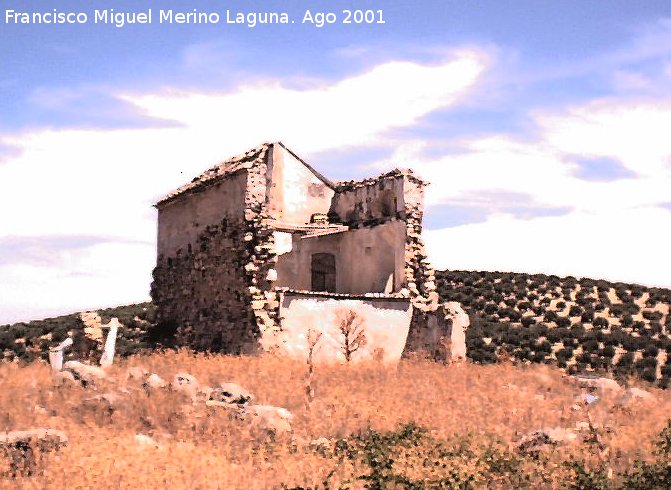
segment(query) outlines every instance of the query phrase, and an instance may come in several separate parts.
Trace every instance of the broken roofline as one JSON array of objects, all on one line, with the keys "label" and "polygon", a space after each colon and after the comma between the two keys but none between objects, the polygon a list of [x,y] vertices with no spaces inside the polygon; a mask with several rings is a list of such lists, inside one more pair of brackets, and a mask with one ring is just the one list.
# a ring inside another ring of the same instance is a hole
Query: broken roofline
[{"label": "broken roofline", "polygon": [[411,169],[395,169],[375,177],[368,178],[360,180],[340,181],[336,183],[336,192],[341,192],[374,185],[383,180],[401,177],[406,177],[412,182],[423,187],[429,185],[429,183],[416,176]]},{"label": "broken roofline", "polygon": [[286,287],[277,287],[273,290],[286,295],[303,296],[329,298],[343,300],[387,300],[403,302],[411,302],[410,298],[397,293],[339,293],[323,291],[299,290]]},{"label": "broken roofline", "polygon": [[412,182],[421,186],[428,186],[427,182],[416,176],[411,169],[395,169],[378,176],[361,180],[342,181],[335,183],[316,170],[280,141],[266,142],[243,153],[223,161],[203,172],[186,184],[169,193],[162,199],[157,202],[154,206],[158,208],[178,198],[195,192],[252,167],[258,158],[266,158],[267,150],[274,145],[279,145],[305,166],[328,187],[338,192],[374,185],[382,180],[391,178],[406,177]]},{"label": "broken roofline", "polygon": [[266,158],[268,149],[275,145],[279,145],[305,166],[318,178],[326,185],[332,189],[336,188],[335,184],[319,172],[288,148],[280,141],[274,142],[266,142],[243,153],[219,163],[203,172],[186,184],[169,193],[163,198],[157,202],[154,206],[158,208],[178,198],[197,191],[214,184],[239,172],[251,168],[256,160],[260,158]]}]

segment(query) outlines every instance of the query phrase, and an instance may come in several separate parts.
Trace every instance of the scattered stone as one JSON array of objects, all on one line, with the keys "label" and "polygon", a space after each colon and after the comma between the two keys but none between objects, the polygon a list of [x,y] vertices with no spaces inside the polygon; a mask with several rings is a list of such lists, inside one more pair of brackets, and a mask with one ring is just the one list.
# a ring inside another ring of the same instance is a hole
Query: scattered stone
[{"label": "scattered stone", "polygon": [[121,407],[123,403],[123,397],[118,393],[110,392],[83,399],[84,406],[97,409],[102,408],[111,415]]},{"label": "scattered stone", "polygon": [[174,376],[173,381],[170,385],[171,389],[178,392],[186,394],[194,400],[198,394],[199,390],[199,384],[197,380],[193,375],[186,373],[179,373]]},{"label": "scattered stone", "polygon": [[155,373],[153,373],[148,376],[142,386],[146,389],[159,389],[167,387],[168,383]]},{"label": "scattered stone", "polygon": [[34,472],[36,467],[35,450],[41,453],[53,451],[57,451],[68,444],[67,434],[59,430],[44,428],[33,429],[20,431],[12,431],[4,434],[0,434],[0,454],[9,459],[10,465],[10,473],[13,478],[19,475],[31,476]]},{"label": "scattered stone", "polygon": [[589,388],[604,391],[621,391],[623,388],[614,380],[609,378],[599,377],[575,376],[573,378],[581,388]]},{"label": "scattered stone", "polygon": [[549,446],[554,446],[560,444],[570,444],[576,441],[578,437],[574,430],[565,428],[547,428],[532,432],[523,436],[517,444],[517,450],[522,453],[531,454],[536,454]]},{"label": "scattered stone", "polygon": [[61,386],[70,385],[68,386],[80,385],[80,384],[75,377],[72,372],[68,371],[59,371],[53,373],[52,377],[54,386]]},{"label": "scattered stone", "polygon": [[142,366],[136,366],[130,367],[127,371],[127,379],[132,380],[142,380],[146,379],[149,374],[148,370]]},{"label": "scattered stone", "polygon": [[144,434],[135,434],[135,440],[139,446],[148,447],[153,447],[157,449],[161,449],[163,447],[159,443],[149,436]]},{"label": "scattered stone", "polygon": [[589,405],[590,405],[599,401],[599,397],[596,396],[588,393],[589,394],[583,394],[581,397],[584,404]]},{"label": "scattered stone", "polygon": [[210,406],[227,406],[234,405],[241,406],[250,403],[255,398],[249,391],[234,383],[223,383],[212,390],[208,397],[206,404]]},{"label": "scattered stone", "polygon": [[64,370],[71,372],[74,376],[74,377],[85,385],[92,384],[96,381],[102,380],[106,378],[106,373],[101,367],[85,364],[79,361],[68,361],[63,365]]},{"label": "scattered stone", "polygon": [[634,388],[629,388],[624,392],[620,398],[617,403],[618,406],[623,407],[635,402],[650,402],[655,400],[655,397],[649,392],[645,390],[633,387]]},{"label": "scattered stone", "polygon": [[243,419],[251,421],[253,427],[267,432],[276,435],[286,434],[292,432],[291,422],[294,416],[287,409],[280,407],[265,405],[252,405],[242,409],[241,414]]},{"label": "scattered stone", "polygon": [[323,455],[330,449],[331,445],[331,441],[324,437],[320,437],[322,438],[315,439],[309,442],[308,447],[313,450]]}]

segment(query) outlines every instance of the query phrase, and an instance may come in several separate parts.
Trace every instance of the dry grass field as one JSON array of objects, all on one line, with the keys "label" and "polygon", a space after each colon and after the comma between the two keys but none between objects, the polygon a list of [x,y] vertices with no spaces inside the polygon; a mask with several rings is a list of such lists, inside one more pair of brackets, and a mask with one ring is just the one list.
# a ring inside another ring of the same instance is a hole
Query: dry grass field
[{"label": "dry grass field", "polygon": [[[507,364],[481,366],[468,363],[448,366],[423,361],[404,361],[392,367],[374,363],[317,367],[312,384],[316,396],[308,408],[305,398],[307,364],[273,357],[233,357],[197,355],[184,351],[126,358],[112,367],[106,380],[85,388],[73,385],[54,387],[49,367],[41,361],[22,366],[6,363],[0,365],[0,431],[45,427],[66,431],[70,441],[66,448],[39,456],[35,474],[10,477],[7,462],[0,459],[1,487],[12,488],[456,488],[650,488],[668,468],[668,452],[661,455],[655,444],[671,413],[669,392],[650,388],[653,400],[635,400],[621,406],[618,394],[599,393],[599,401],[588,406],[579,398],[584,392],[554,368],[542,365],[519,367]],[[140,380],[126,379],[129,367],[141,366],[169,381],[178,372],[192,373],[203,386],[235,381],[255,394],[255,403],[284,407],[294,414],[291,434],[270,434],[234,417],[227,408],[208,406],[169,389],[144,390]],[[521,452],[516,446],[523,435],[543,428],[573,428],[574,441],[543,446],[539,451]],[[91,396],[116,392],[114,407]]]}]

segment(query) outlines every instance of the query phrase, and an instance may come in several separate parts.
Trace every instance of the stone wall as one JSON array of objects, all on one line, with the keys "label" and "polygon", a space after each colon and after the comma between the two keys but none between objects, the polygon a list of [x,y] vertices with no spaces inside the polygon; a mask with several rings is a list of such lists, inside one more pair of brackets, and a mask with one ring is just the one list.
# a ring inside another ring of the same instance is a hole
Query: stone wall
[{"label": "stone wall", "polygon": [[[262,146],[214,167],[159,202],[159,253],[151,290],[160,324],[177,327],[177,342],[196,349],[236,353],[252,352],[261,347],[266,350],[285,349],[287,336],[298,335],[299,319],[308,310],[328,316],[338,307],[351,307],[368,317],[376,332],[393,332],[395,341],[408,349],[435,350],[445,339],[449,311],[439,301],[435,286],[435,274],[428,260],[421,237],[424,183],[409,171],[393,171],[373,179],[340,183],[333,194],[332,184],[308,167],[280,143]],[[402,315],[393,308],[375,303],[381,299],[352,303],[352,298],[309,299],[292,307],[283,304],[278,286],[311,290],[311,256],[315,253],[332,253],[336,258],[336,290],[345,294],[394,293],[383,301],[408,305]],[[318,236],[303,237],[279,231],[278,220],[307,222],[311,213],[325,210],[330,200],[329,218],[345,224],[351,229]],[[283,316],[289,312],[293,320]]]},{"label": "stone wall", "polygon": [[428,259],[421,236],[422,228],[424,189],[426,184],[409,170],[395,170],[374,178],[338,184],[329,215],[331,219],[340,221],[352,228],[369,228],[374,230],[384,223],[394,220],[404,224],[403,245],[400,240],[396,247],[403,247],[402,271],[395,283],[394,291],[400,291],[402,295],[412,298],[414,305],[422,310],[433,311],[437,308],[439,299],[435,283],[435,273]]},{"label": "stone wall", "polygon": [[403,352],[403,358],[427,358],[444,362],[465,360],[466,350],[465,333],[470,324],[468,316],[464,311],[459,303],[452,302],[437,305],[435,310],[429,311],[413,308],[412,317],[406,343]]},{"label": "stone wall", "polygon": [[239,221],[243,219],[245,194],[248,176],[247,168],[240,168],[236,173],[230,174],[223,179],[158,205],[158,255],[167,257],[176,255],[180,249],[184,252],[188,251],[188,246],[197,242],[199,236],[208,225],[216,224],[225,218]]},{"label": "stone wall", "polygon": [[276,293],[271,291],[275,259],[273,231],[267,224],[269,218],[266,198],[269,186],[267,161],[269,144],[259,149],[249,153],[235,173],[217,175],[217,181],[188,190],[188,194],[172,197],[159,206],[159,253],[151,294],[157,308],[158,321],[166,328],[177,327],[177,343],[198,349],[235,353],[255,351],[263,340],[264,332],[278,330],[277,313],[279,306]]},{"label": "stone wall", "polygon": [[197,350],[223,351],[229,353],[254,352],[259,334],[254,316],[249,308],[252,300],[249,290],[245,268],[247,261],[245,251],[237,246],[244,238],[244,224],[243,220],[231,221],[225,219],[217,225],[208,225],[188,251],[184,251],[172,257],[161,257],[154,271],[154,281],[152,285],[152,298],[158,309],[158,322],[167,327],[177,327],[177,344],[189,346]]},{"label": "stone wall", "polygon": [[404,287],[409,295],[413,300],[413,305],[421,310],[433,311],[438,307],[439,296],[436,290],[435,272],[428,258],[421,235],[422,231],[423,207],[423,183],[414,179],[407,179],[406,184],[405,216],[406,238],[404,250],[405,259],[404,280]]},{"label": "stone wall", "polygon": [[397,170],[375,178],[341,183],[337,186],[328,215],[332,221],[343,223],[351,227],[372,226],[386,222],[392,219],[404,219],[404,181],[407,174]]}]

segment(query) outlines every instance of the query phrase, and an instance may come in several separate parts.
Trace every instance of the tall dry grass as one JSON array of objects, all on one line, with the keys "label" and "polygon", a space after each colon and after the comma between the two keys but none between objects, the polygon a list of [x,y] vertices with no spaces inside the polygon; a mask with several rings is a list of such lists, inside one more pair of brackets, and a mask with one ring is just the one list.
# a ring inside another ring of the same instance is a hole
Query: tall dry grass
[{"label": "tall dry grass", "polygon": [[[636,458],[651,460],[655,435],[664,427],[671,411],[668,393],[652,389],[655,400],[617,408],[615,395],[607,395],[588,409],[594,425],[600,428],[600,442],[610,448],[606,456],[599,456],[591,444],[580,443],[554,449],[538,458],[516,456],[514,462],[496,460],[512,457],[514,444],[525,433],[547,427],[573,427],[587,420],[587,408],[575,398],[581,392],[554,369],[538,365],[522,368],[509,365],[440,365],[436,363],[405,361],[394,367],[376,363],[336,366],[317,366],[312,381],[316,399],[307,407],[305,396],[307,364],[274,357],[237,357],[196,355],[185,351],[132,357],[111,367],[109,379],[91,390],[75,386],[53,387],[48,365],[38,362],[21,367],[11,364],[0,365],[0,431],[45,427],[66,431],[70,445],[58,453],[43,456],[38,475],[0,480],[6,488],[245,488],[316,487],[326,480],[331,488],[360,488],[367,482],[355,479],[371,467],[331,449],[315,450],[309,442],[322,437],[333,441],[371,430],[380,435],[398,430],[400,425],[411,423],[426,429],[426,438],[412,448],[395,447],[394,468],[414,479],[431,478],[453,470],[472,477],[469,483],[476,488],[507,488],[511,485],[562,488],[568,460],[576,457],[588,466],[606,464],[616,473],[629,467]],[[203,386],[235,381],[256,395],[255,403],[285,407],[295,415],[292,438],[272,438],[251,429],[248,424],[229,416],[225,409],[194,404],[182,394],[167,390],[143,391],[139,381],[125,379],[130,366],[143,366],[169,381],[178,372],[192,373]],[[112,392],[119,394],[118,407],[110,411],[104,402],[86,401],[93,395]],[[506,463],[515,466],[515,482],[504,471],[486,473],[483,469]],[[139,444],[135,434],[151,436],[158,446]]]}]

